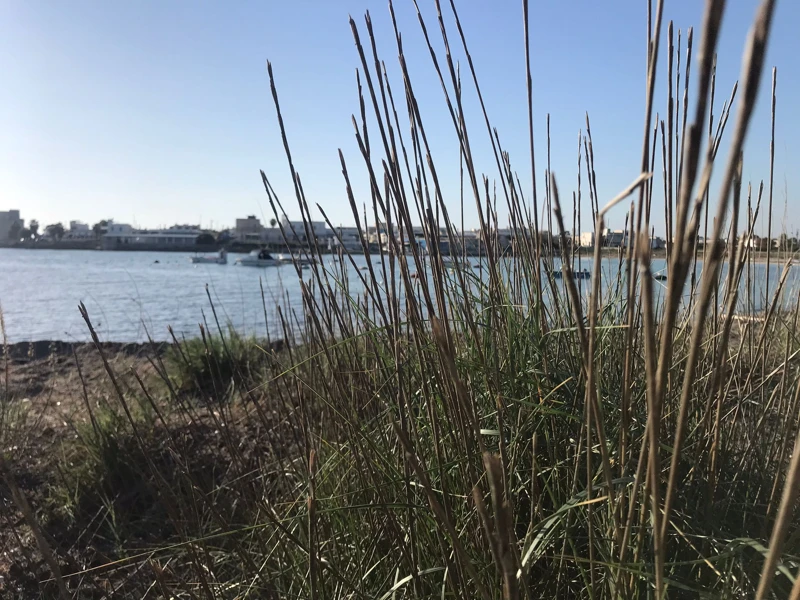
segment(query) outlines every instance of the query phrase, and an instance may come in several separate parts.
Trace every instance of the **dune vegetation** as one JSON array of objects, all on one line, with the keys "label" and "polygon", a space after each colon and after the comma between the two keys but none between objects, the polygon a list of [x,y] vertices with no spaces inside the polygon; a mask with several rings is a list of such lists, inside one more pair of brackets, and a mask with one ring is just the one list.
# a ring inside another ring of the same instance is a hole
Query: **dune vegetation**
[{"label": "dune vegetation", "polygon": [[[36,432],[44,413],[59,407],[21,400],[9,387],[9,354],[6,350],[1,499],[5,505],[3,597],[240,599],[249,598],[800,598],[800,528],[795,509],[800,489],[800,382],[797,295],[790,296],[790,256],[767,256],[767,293],[749,283],[755,262],[748,241],[761,210],[771,215],[773,181],[743,182],[743,147],[761,81],[771,75],[763,61],[775,2],[761,2],[744,53],[741,79],[718,109],[714,60],[725,1],[707,0],[702,30],[681,42],[671,23],[662,23],[663,1],[652,7],[640,175],[614,199],[597,198],[589,120],[576,166],[585,186],[567,195],[553,172],[535,187],[520,180],[488,117],[466,127],[461,85],[481,89],[471,58],[457,70],[449,45],[470,56],[454,4],[439,6],[436,26],[419,18],[461,149],[462,201],[476,204],[486,253],[478,260],[460,254],[452,190],[441,188],[397,29],[398,79],[391,81],[377,52],[369,14],[363,25],[350,21],[359,59],[360,110],[353,124],[361,155],[352,163],[340,155],[344,184],[359,228],[385,223],[389,248],[376,252],[364,243],[365,264],[343,251],[334,267],[319,247],[310,248],[311,269],[296,268],[304,282],[302,318],[280,310],[281,340],[240,335],[220,322],[211,304],[200,336],[148,351],[129,369],[101,344],[68,357],[82,372],[76,406],[46,444]],[[602,231],[609,207],[626,202],[630,243],[614,256],[582,257],[592,276],[579,280],[566,226],[587,193],[593,210],[582,218]],[[279,83],[269,65],[271,88],[299,207],[307,224],[315,204],[306,197],[280,110]],[[662,211],[668,228],[666,281],[654,279],[650,238],[653,211]],[[479,173],[472,156],[475,143],[491,144],[497,171]],[[668,80],[667,119],[654,123],[656,77]],[[514,232],[513,254],[498,250],[499,204]],[[403,250],[418,223],[423,224],[430,254]],[[359,168],[370,178],[370,197],[356,197],[349,178]],[[285,211],[268,175],[262,172],[264,187],[276,217]],[[449,232],[451,257],[437,251],[440,227]],[[519,123],[529,140],[533,173],[533,123]],[[718,194],[708,185],[715,170],[721,176]],[[696,88],[679,70],[697,70]],[[604,264],[617,265],[616,276],[600,275]],[[557,237],[536,235],[550,226]],[[457,28],[445,28],[444,10]],[[523,2],[527,43],[528,1]],[[724,138],[729,154],[716,154]],[[776,75],[773,69],[773,136]]]}]

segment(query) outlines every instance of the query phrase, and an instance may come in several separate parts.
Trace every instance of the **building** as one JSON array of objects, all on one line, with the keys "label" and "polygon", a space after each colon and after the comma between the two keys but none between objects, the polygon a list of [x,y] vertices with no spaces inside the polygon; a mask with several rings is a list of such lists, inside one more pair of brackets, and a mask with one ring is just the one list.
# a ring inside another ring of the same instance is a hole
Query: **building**
[{"label": "building", "polygon": [[69,221],[69,231],[75,234],[89,232],[90,228],[87,224],[80,221]]},{"label": "building", "polygon": [[[249,217],[236,219],[236,224],[233,233],[233,239],[237,242],[244,244],[256,244],[279,245],[284,243],[283,233],[278,225],[267,227],[263,226],[258,218],[253,215],[247,216]],[[287,238],[291,238],[291,231],[287,228],[286,232]],[[304,232],[301,222],[299,232]]]},{"label": "building", "polygon": [[125,237],[133,232],[132,226],[125,224],[116,223],[112,220],[109,220],[108,222],[105,236],[119,237],[121,238]]},{"label": "building", "polygon": [[754,250],[763,251],[767,250],[770,240],[766,238],[763,238],[757,235],[750,235],[746,233],[741,236],[744,241],[746,247]]},{"label": "building", "polygon": [[[251,215],[245,218],[236,219],[234,234],[235,240],[241,243],[279,245],[284,243],[284,235],[290,244],[304,244],[308,242],[304,221],[290,221],[284,216],[280,222],[280,226],[264,227],[256,216]],[[309,224],[313,235],[319,241],[327,241],[333,234],[324,221],[311,221]]]},{"label": "building", "polygon": [[345,227],[341,226],[336,228],[334,232],[331,232],[331,237],[328,238],[328,249],[335,252],[340,246],[345,250],[351,252],[360,252],[362,249],[362,240],[358,227]]},{"label": "building", "polygon": [[69,230],[65,232],[64,239],[77,240],[87,240],[94,239],[96,236],[88,224],[78,221],[70,221],[69,226]]},{"label": "building", "polygon": [[263,241],[261,237],[264,228],[259,220],[255,215],[251,215],[245,218],[237,218],[233,235],[235,240],[241,243],[252,243],[257,244]]},{"label": "building", "polygon": [[789,238],[787,234],[783,233],[778,237],[772,239],[772,248],[783,251],[796,251],[797,247],[797,239],[793,237]]},{"label": "building", "polygon": [[581,232],[579,238],[579,243],[580,247],[589,248],[594,246],[595,233],[593,232]]},{"label": "building", "polygon": [[[303,221],[290,221],[284,216],[281,220],[281,226],[283,227],[286,237],[289,242],[301,243],[309,241],[307,238],[306,227]],[[327,241],[333,234],[324,221],[309,221],[308,225],[310,229],[310,233],[319,241]]]},{"label": "building", "polygon": [[10,210],[6,211],[0,211],[0,242],[8,240],[14,226],[20,231],[24,228],[24,221],[21,219],[19,210]]},{"label": "building", "polygon": [[111,250],[118,249],[178,249],[183,248],[190,250],[195,246],[197,237],[203,233],[199,226],[191,225],[174,225],[165,229],[135,229],[128,224],[115,223],[109,220],[107,231],[103,238],[103,248]]},{"label": "building", "polygon": [[[608,248],[614,248],[627,247],[628,243],[628,232],[625,230],[617,230],[605,229],[601,236],[600,243],[601,247]],[[595,231],[590,232],[582,232],[579,239],[581,247],[595,247]]]}]

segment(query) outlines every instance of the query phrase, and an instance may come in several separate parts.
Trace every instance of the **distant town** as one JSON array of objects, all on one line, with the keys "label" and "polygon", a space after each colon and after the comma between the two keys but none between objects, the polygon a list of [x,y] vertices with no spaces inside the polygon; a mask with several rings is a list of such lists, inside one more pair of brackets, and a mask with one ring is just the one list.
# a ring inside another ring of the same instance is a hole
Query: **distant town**
[{"label": "distant town", "polygon": [[[234,227],[217,231],[202,228],[198,225],[175,225],[158,229],[142,229],[112,220],[102,220],[92,225],[79,221],[70,221],[66,226],[60,222],[42,227],[36,219],[25,221],[19,210],[0,211],[0,247],[40,249],[76,249],[116,251],[206,251],[224,248],[231,252],[248,252],[257,248],[298,250],[315,245],[322,251],[336,252],[340,248],[359,253],[365,245],[374,250],[388,246],[389,232],[385,225],[364,227],[363,235],[356,226],[343,226],[332,229],[324,221],[311,221],[308,227],[301,221],[271,219],[266,225],[254,215],[236,219]],[[456,234],[455,240],[443,228],[439,233],[439,249],[442,254],[449,254],[451,240],[459,245],[458,251],[474,255],[486,252],[486,243],[479,229],[467,230]],[[792,252],[800,249],[798,239],[784,234],[772,239],[751,236],[747,241],[748,246],[756,250],[776,249]],[[628,231],[606,229],[598,240],[602,248],[615,249],[627,247],[629,240]],[[489,242],[504,251],[512,249],[520,230],[494,229]],[[590,231],[566,237],[571,249],[592,249],[598,241],[595,232]],[[544,249],[560,252],[560,236],[540,231],[540,241]],[[414,239],[402,240],[407,249],[412,244],[425,246],[423,227],[413,227]],[[667,242],[662,237],[652,236],[651,249],[666,250]],[[698,237],[698,247],[704,246],[704,238]]]}]

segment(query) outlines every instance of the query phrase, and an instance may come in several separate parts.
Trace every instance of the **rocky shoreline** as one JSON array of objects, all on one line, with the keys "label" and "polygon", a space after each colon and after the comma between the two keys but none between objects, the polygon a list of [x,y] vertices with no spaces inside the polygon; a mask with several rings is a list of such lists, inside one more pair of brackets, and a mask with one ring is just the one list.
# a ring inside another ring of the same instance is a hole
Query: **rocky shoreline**
[{"label": "rocky shoreline", "polygon": [[[7,358],[15,362],[40,360],[54,356],[71,355],[88,351],[94,351],[98,348],[94,343],[85,341],[39,340],[35,341],[24,341],[0,345],[0,364]],[[123,356],[134,357],[146,355],[151,356],[161,356],[171,344],[167,342],[100,342],[99,347],[108,356]],[[284,349],[285,343],[282,338],[271,342],[261,341],[261,346],[266,350],[278,352]]]},{"label": "rocky shoreline", "polygon": [[[5,360],[6,356],[13,361],[40,360],[52,356],[61,356],[75,353],[87,349],[95,349],[95,344],[91,342],[74,342],[55,340],[39,340],[37,341],[23,341],[0,346],[0,360]],[[170,345],[165,342],[149,342],[141,343],[119,342],[100,342],[100,347],[105,353],[113,355],[137,356],[144,353],[160,355]]]}]

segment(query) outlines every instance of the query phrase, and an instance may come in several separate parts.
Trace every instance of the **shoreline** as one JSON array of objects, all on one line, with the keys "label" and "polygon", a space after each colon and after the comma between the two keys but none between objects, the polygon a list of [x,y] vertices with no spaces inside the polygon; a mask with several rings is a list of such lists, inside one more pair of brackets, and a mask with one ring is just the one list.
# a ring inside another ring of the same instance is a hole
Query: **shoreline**
[{"label": "shoreline", "polygon": [[[95,349],[95,343],[88,341],[35,340],[15,342],[0,346],[0,362],[7,358],[14,361],[27,360],[39,360],[52,356],[61,356],[71,354],[87,348]],[[166,342],[100,342],[100,349],[109,354],[119,354],[129,356],[136,356],[148,351],[160,356],[170,344]]]},{"label": "shoreline", "polygon": [[[796,259],[800,258],[800,252],[776,251],[770,253],[770,265],[782,265],[789,261],[794,263]],[[756,264],[765,264],[767,261],[767,251],[751,251],[747,261]],[[619,258],[620,253],[618,249],[601,249],[601,258]],[[668,258],[665,249],[651,251],[651,259],[665,260]],[[579,251],[574,254],[575,258],[591,260],[593,257],[593,251],[588,250],[586,251]],[[698,263],[703,263],[703,253],[701,248],[697,254],[697,259]],[[730,264],[731,258],[727,252],[723,258],[723,264]],[[626,255],[623,255],[621,260],[625,260]]]},{"label": "shoreline", "polygon": [[[86,341],[36,340],[15,342],[4,345],[0,344],[0,367],[7,357],[9,361],[36,361],[55,356],[62,356],[75,354],[85,350],[97,351],[97,347],[93,341]],[[106,341],[99,344],[99,348],[107,355],[119,355],[131,357],[137,357],[146,354],[153,356],[161,356],[174,343],[165,341],[141,342],[120,342]],[[286,346],[284,339],[277,339],[269,343],[265,340],[257,340],[262,348],[266,351],[281,352]]]},{"label": "shoreline", "polygon": [[[234,245],[222,248],[214,247],[179,248],[169,247],[133,247],[106,249],[101,247],[63,243],[46,245],[36,244],[0,245],[0,250],[32,250],[89,251],[115,253],[140,252],[186,254],[214,253],[224,249],[230,254],[246,254],[263,246],[251,245]],[[794,262],[795,258],[800,258],[800,251],[776,250],[770,253],[770,264],[784,264],[788,261]],[[767,251],[750,251],[748,261],[755,264],[764,264],[767,260]],[[575,259],[593,260],[594,250],[587,248],[575,250],[571,253]],[[601,259],[620,258],[620,248],[602,248],[600,252]],[[266,245],[266,249],[272,252],[295,252],[303,249],[297,247],[287,248]],[[651,259],[667,260],[667,254],[665,249],[651,250]],[[370,245],[370,259],[381,255],[380,249]],[[470,252],[465,255],[469,258],[485,258],[485,253]],[[321,248],[320,254],[337,256],[337,252]],[[542,258],[562,258],[559,253],[551,255],[543,253]],[[697,261],[703,263],[703,250],[698,248]],[[461,253],[453,254],[443,254],[441,256],[454,257],[462,257]],[[500,256],[513,257],[514,252],[502,252]],[[730,257],[727,252],[722,262],[729,263]],[[354,257],[363,256],[362,251],[352,253]],[[625,260],[626,255],[624,252],[621,258]]]}]

